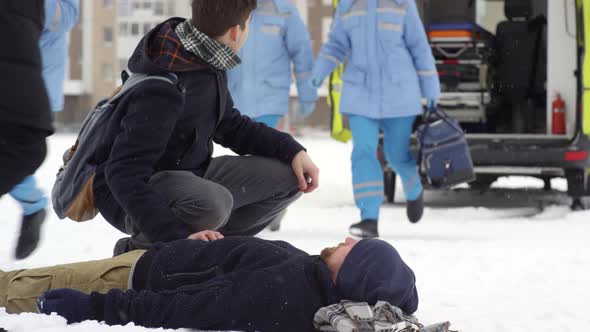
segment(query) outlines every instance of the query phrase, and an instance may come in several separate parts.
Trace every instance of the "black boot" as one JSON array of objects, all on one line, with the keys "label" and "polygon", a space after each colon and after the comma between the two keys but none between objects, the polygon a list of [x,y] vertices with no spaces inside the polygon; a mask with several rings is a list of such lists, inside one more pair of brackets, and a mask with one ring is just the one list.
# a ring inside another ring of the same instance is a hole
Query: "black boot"
[{"label": "black boot", "polygon": [[23,216],[21,225],[20,234],[17,243],[15,254],[15,259],[23,259],[27,257],[37,248],[40,237],[41,227],[46,217],[46,213],[45,209],[40,210],[40,211],[28,216]]},{"label": "black boot", "polygon": [[120,239],[116,242],[116,243],[113,250],[113,257],[115,257],[126,253],[137,249],[134,245],[131,239],[131,237],[125,237]]},{"label": "black boot", "polygon": [[360,222],[352,225],[349,228],[349,233],[354,236],[362,238],[375,238],[379,237],[378,230],[378,221],[374,219],[365,219]]},{"label": "black boot", "polygon": [[416,200],[412,201],[407,201],[407,207],[406,205],[407,212],[407,216],[410,222],[412,223],[416,223],[420,221],[423,215],[424,206],[423,193],[423,191],[418,198]]},{"label": "black boot", "polygon": [[136,234],[131,237],[125,237],[118,240],[115,244],[113,251],[113,257],[121,255],[131,251],[138,250],[149,250],[154,248],[154,244],[148,241],[143,234]]},{"label": "black boot", "polygon": [[283,219],[287,212],[287,209],[285,209],[279,213],[275,218],[267,227],[271,232],[276,232],[280,230],[281,224]]},{"label": "black boot", "polygon": [[129,237],[125,237],[120,239],[115,243],[115,247],[113,249],[113,257],[116,257],[132,250],[131,247],[131,238]]}]

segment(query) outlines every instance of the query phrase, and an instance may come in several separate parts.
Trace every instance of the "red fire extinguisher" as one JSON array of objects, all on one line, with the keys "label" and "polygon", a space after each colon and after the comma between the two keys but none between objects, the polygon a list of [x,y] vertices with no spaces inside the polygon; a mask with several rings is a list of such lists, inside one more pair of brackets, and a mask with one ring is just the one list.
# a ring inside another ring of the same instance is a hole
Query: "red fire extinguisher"
[{"label": "red fire extinguisher", "polygon": [[565,111],[565,101],[561,97],[561,96],[558,92],[552,104],[552,134],[561,135],[566,134]]}]

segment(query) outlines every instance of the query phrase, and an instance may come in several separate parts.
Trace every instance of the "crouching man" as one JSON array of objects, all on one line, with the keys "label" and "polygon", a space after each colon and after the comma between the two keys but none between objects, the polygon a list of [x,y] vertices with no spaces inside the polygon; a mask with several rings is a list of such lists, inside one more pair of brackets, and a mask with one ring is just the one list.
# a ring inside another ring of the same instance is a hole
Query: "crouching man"
[{"label": "crouching man", "polygon": [[386,301],[409,314],[416,312],[418,300],[414,274],[391,245],[381,240],[369,239],[358,241],[348,238],[337,246],[324,249],[320,256],[311,256],[285,242],[271,241],[250,237],[226,237],[211,230],[192,235],[192,239],[174,241],[146,251],[138,250],[110,259],[45,268],[0,273],[0,306],[5,306],[9,313],[32,312],[57,313],[72,323],[88,320],[103,321],[110,325],[133,323],[147,327],[188,328],[212,330],[271,331],[312,331],[314,314],[321,308],[345,299],[366,302],[373,306],[379,300]]},{"label": "crouching man", "polygon": [[[175,74],[179,81],[176,86],[160,80],[152,80],[142,83],[118,101],[117,111],[106,129],[108,139],[97,147],[95,158],[98,165],[93,183],[94,202],[102,215],[111,225],[132,237],[119,240],[114,249],[115,256],[136,249],[148,249],[155,243],[184,239],[191,234],[205,230],[218,230],[228,236],[251,236],[261,231],[304,192],[310,193],[318,186],[319,171],[302,146],[289,135],[255,122],[235,109],[227,84],[226,72],[241,63],[237,53],[247,39],[251,13],[256,7],[256,0],[201,0],[192,2],[192,20],[173,18],[158,25],[141,40],[127,66],[134,73],[152,75]],[[212,157],[214,142],[235,151],[239,156]]]}]

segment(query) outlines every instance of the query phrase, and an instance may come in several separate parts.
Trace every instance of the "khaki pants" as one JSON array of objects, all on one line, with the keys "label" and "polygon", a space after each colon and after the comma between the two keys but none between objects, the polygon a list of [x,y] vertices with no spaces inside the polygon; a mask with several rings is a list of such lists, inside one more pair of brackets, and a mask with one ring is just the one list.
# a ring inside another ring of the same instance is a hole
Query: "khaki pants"
[{"label": "khaki pants", "polygon": [[112,258],[101,260],[34,269],[29,269],[7,272],[0,271],[0,307],[6,307],[7,313],[37,312],[37,298],[47,290],[62,288],[70,288],[87,293],[96,292],[106,293],[112,289],[128,289],[128,281],[130,272],[133,265],[145,251],[140,249]]}]

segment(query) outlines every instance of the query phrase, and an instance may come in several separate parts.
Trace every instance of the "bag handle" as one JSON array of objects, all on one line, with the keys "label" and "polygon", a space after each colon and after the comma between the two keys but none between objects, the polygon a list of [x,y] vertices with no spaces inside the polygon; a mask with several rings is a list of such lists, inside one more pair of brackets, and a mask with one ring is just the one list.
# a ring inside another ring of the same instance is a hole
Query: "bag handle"
[{"label": "bag handle", "polygon": [[438,108],[436,104],[435,104],[430,108],[427,106],[423,115],[423,119],[424,127],[420,134],[419,140],[418,161],[419,173],[424,174],[422,162],[423,162],[422,157],[423,145],[422,143],[427,132],[433,122],[433,116],[436,116],[438,120],[442,120],[457,131],[463,134],[461,127],[457,128],[454,123],[451,122],[452,117],[442,109]]},{"label": "bag handle", "polygon": [[[447,123],[450,127],[454,128],[457,132],[463,134],[463,130],[452,122],[451,121],[452,117],[448,113],[434,105],[431,109],[427,107],[423,115],[423,122],[425,126],[421,134],[420,141],[422,141],[426,132],[429,128],[431,124],[437,120],[441,120]],[[435,115],[436,119],[432,120]]]}]

